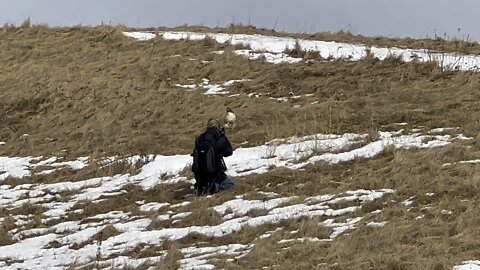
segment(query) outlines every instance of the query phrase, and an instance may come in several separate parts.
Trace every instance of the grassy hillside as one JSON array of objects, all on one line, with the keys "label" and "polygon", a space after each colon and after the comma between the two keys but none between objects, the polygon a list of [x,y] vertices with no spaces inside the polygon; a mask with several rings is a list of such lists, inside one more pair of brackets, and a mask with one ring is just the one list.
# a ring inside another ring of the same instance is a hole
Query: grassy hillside
[{"label": "grassy hillside", "polygon": [[[99,196],[94,188],[105,187],[93,177],[110,176],[114,179],[137,174],[143,164],[116,163],[108,165],[94,163],[80,170],[62,169],[48,175],[36,174],[19,179],[10,177],[0,182],[0,191],[7,191],[0,198],[0,246],[7,247],[49,228],[68,222],[87,224],[104,220],[96,215],[120,211],[131,217],[153,220],[141,230],[156,232],[166,229],[220,225],[225,219],[212,208],[234,199],[269,201],[268,192],[292,199],[291,204],[301,204],[314,196],[327,194],[344,195],[355,190],[394,189],[393,193],[369,202],[346,200],[329,205],[333,210],[361,206],[358,210],[334,217],[337,224],[363,217],[355,227],[331,241],[281,241],[287,239],[311,237],[326,240],[335,230],[325,225],[326,216],[296,218],[257,226],[244,226],[240,230],[217,237],[198,233],[175,239],[159,240],[155,243],[142,243],[109,256],[88,258],[87,269],[109,266],[122,256],[138,259],[167,255],[153,265],[158,269],[178,269],[181,259],[189,258],[187,246],[253,245],[245,256],[233,259],[228,253],[217,254],[210,262],[220,269],[449,269],[465,260],[480,259],[479,206],[480,176],[478,164],[454,164],[458,161],[480,159],[480,77],[477,73],[442,71],[436,63],[404,63],[393,57],[382,62],[369,56],[359,61],[328,60],[311,53],[288,52],[309,60],[294,64],[270,64],[262,60],[253,61],[234,54],[235,47],[209,41],[166,41],[160,38],[144,42],[125,37],[122,32],[126,28],[109,26],[61,28],[26,25],[20,28],[6,27],[0,28],[0,143],[0,156],[59,156],[74,159],[81,156],[98,157],[156,154],[170,155],[191,153],[194,137],[202,131],[210,117],[222,118],[228,105],[238,116],[237,128],[226,131],[235,148],[262,145],[273,139],[324,133],[344,134],[350,132],[368,135],[365,143],[376,141],[380,131],[426,132],[437,127],[459,127],[441,134],[464,134],[472,139],[454,141],[446,147],[429,149],[387,149],[371,159],[359,159],[338,164],[315,163],[296,170],[271,168],[268,173],[235,177],[236,189],[210,197],[191,197],[190,183],[160,184],[148,190],[140,188],[136,181],[125,180],[117,193],[107,195],[108,184]],[[435,40],[405,40],[361,37],[342,34],[306,35],[280,33],[250,28],[208,29],[189,27],[174,30],[246,32],[363,43],[381,46],[396,46],[476,53],[480,52],[478,43]],[[124,233],[113,218],[112,223],[85,239],[68,247],[73,250],[104,245],[100,253],[116,247],[107,244]],[[230,80],[248,79],[228,87],[228,95],[208,96],[200,90],[188,91],[177,85],[200,84],[204,78],[217,85]],[[66,213],[54,219],[47,219],[48,207],[73,201]],[[171,208],[143,211],[140,205],[169,202]],[[250,219],[267,216],[267,209],[255,209],[243,214]],[[0,259],[0,266],[14,265],[30,258],[19,259],[12,255],[11,259]],[[60,248],[68,239],[45,241],[51,249]],[[67,182],[82,183],[77,189],[60,188]],[[68,267],[81,269],[86,264],[70,260]],[[175,221],[161,216],[191,213]],[[368,222],[386,222],[382,227],[369,226]],[[144,263],[131,268],[147,269],[150,264]],[[31,234],[18,236],[19,232],[36,229]],[[181,175],[192,178],[186,167]],[[84,196],[82,192],[95,194],[95,199]],[[24,225],[18,221],[19,217],[27,220]],[[34,201],[41,195],[46,201]],[[259,237],[269,231],[270,237]],[[405,200],[413,201],[407,208]],[[40,186],[55,183],[59,186]]]},{"label": "grassy hillside", "polygon": [[[478,99],[479,77],[471,74],[443,72],[434,64],[403,64],[396,59],[380,62],[374,59],[367,59],[358,62],[318,60],[296,65],[273,65],[260,61],[249,61],[231,53],[232,48],[209,41],[195,42],[186,41],[175,43],[159,39],[148,42],[138,42],[123,36],[119,28],[102,27],[90,28],[59,28],[31,27],[27,28],[5,28],[1,31],[0,46],[0,59],[2,63],[0,90],[1,115],[0,139],[8,143],[0,152],[14,154],[57,154],[64,149],[73,156],[88,155],[96,151],[107,154],[136,153],[185,153],[190,151],[192,139],[209,117],[222,117],[226,106],[234,107],[240,118],[239,125],[232,135],[235,143],[260,144],[273,138],[322,132],[373,132],[385,125],[397,122],[403,122],[430,127],[449,126],[462,126],[467,134],[475,136],[479,126]],[[249,79],[250,81],[234,86],[229,93],[254,93],[274,97],[302,95],[302,98],[284,103],[264,98],[250,98],[244,95],[236,97],[207,97],[198,92],[184,92],[174,84],[199,83],[203,77],[215,82],[222,82],[233,79]],[[227,50],[224,55],[212,54],[216,50]],[[295,104],[302,105],[299,109],[292,108]],[[306,54],[307,59],[318,57]]]}]

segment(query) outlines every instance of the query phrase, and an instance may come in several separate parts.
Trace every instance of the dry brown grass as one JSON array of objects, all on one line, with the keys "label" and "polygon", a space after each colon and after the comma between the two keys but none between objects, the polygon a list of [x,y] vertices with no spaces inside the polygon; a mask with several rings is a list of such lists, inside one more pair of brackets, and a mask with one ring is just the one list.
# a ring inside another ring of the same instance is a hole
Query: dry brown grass
[{"label": "dry brown grass", "polygon": [[16,208],[10,209],[9,210],[5,208],[0,209],[0,213],[7,215],[35,215],[43,213],[46,209],[40,205],[35,204],[31,203],[23,203],[23,204]]},{"label": "dry brown grass", "polygon": [[91,238],[99,241],[104,241],[111,237],[119,234],[120,232],[112,225],[107,225],[107,226]]},{"label": "dry brown grass", "polygon": [[194,209],[190,215],[184,218],[179,222],[174,225],[180,227],[197,226],[214,226],[222,223],[223,221],[222,219],[213,209],[197,204]]},{"label": "dry brown grass", "polygon": [[123,188],[126,192],[121,195],[113,196],[107,200],[102,201],[98,203],[94,203],[87,201],[83,204],[77,205],[78,209],[83,209],[86,216],[90,216],[95,213],[105,213],[116,210],[121,210],[127,212],[138,213],[138,205],[134,202],[138,201],[153,202],[168,202],[173,204],[185,201],[180,198],[175,198],[175,193],[170,189],[168,189],[164,186],[159,186],[156,188],[145,191],[141,187],[134,185],[128,185]]},{"label": "dry brown grass", "polygon": [[295,220],[298,232],[292,235],[294,235],[298,237],[315,237],[321,239],[328,239],[332,232],[332,229],[324,226],[320,224],[319,223],[325,219],[323,218],[309,218],[307,219],[303,219],[296,221]]},{"label": "dry brown grass", "polygon": [[82,248],[86,246],[87,245],[95,244],[96,243],[100,243],[106,240],[111,237],[112,237],[117,235],[121,233],[112,225],[107,225],[107,226],[90,238],[91,239],[80,243],[74,243],[71,247],[72,249],[76,249],[77,250]]},{"label": "dry brown grass", "polygon": [[[422,151],[395,151],[377,159],[338,166],[343,173],[334,172],[335,166],[327,170],[320,164],[315,166],[324,170],[317,170],[310,168],[303,172],[290,172],[297,175],[308,175],[310,180],[303,180],[308,188],[297,192],[303,195],[309,191],[314,194],[330,193],[328,175],[336,176],[338,182],[343,182],[341,189],[353,190],[360,186],[372,188],[391,187],[397,191],[381,200],[366,204],[362,208],[362,212],[367,213],[379,209],[384,209],[378,216],[378,221],[389,221],[383,228],[372,228],[359,224],[359,228],[335,240],[331,245],[310,243],[301,245],[297,248],[288,250],[288,256],[279,248],[266,247],[262,244],[257,245],[247,257],[244,267],[265,266],[279,260],[278,269],[286,269],[301,261],[305,268],[315,268],[320,263],[325,263],[325,269],[389,269],[451,269],[455,262],[479,257],[475,242],[477,237],[471,234],[477,231],[475,224],[477,217],[472,213],[478,204],[474,198],[479,189],[476,166],[462,167],[462,178],[450,174],[447,169],[442,169],[443,160],[450,158],[443,153],[453,151],[453,146],[442,149]],[[318,226],[307,226],[318,224],[318,221],[311,223],[307,220],[302,222],[287,222],[285,231],[294,230],[296,225],[303,229],[305,236],[315,236]],[[408,211],[401,203],[410,195],[416,195],[415,202]],[[249,185],[260,185],[257,180],[247,180]],[[424,165],[418,163],[417,160],[432,160]],[[313,256],[320,251],[316,249],[321,247],[321,256]],[[307,185],[316,178],[315,185]],[[452,214],[441,213],[448,209]],[[276,178],[274,173],[267,178]],[[425,216],[421,219],[414,219],[421,215]],[[344,173],[355,170],[353,174]],[[425,195],[431,192],[435,195]]]},{"label": "dry brown grass", "polygon": [[[393,188],[395,193],[367,204],[351,216],[367,215],[356,229],[330,243],[294,243],[279,246],[278,240],[303,236],[326,238],[332,230],[318,225],[324,218],[303,219],[242,229],[234,234],[216,238],[193,234],[173,244],[131,251],[138,258],[157,255],[169,249],[167,257],[158,265],[158,269],[177,269],[180,248],[206,241],[212,246],[236,243],[255,243],[253,250],[241,260],[231,263],[221,261],[216,265],[231,269],[250,269],[268,266],[279,269],[450,269],[461,260],[479,259],[478,196],[480,189],[479,165],[470,164],[441,165],[463,160],[480,158],[480,113],[479,76],[466,72],[442,72],[435,64],[401,63],[395,57],[383,62],[370,58],[357,62],[323,60],[316,56],[312,62],[295,65],[275,65],[243,59],[232,54],[234,48],[207,40],[202,42],[169,42],[159,39],[147,42],[139,42],[122,37],[121,28],[103,27],[50,28],[42,26],[4,27],[0,33],[0,73],[0,141],[7,142],[0,150],[0,155],[55,155],[75,158],[86,154],[94,160],[109,155],[191,153],[194,135],[201,131],[209,117],[222,117],[226,105],[233,107],[239,119],[237,127],[228,134],[234,144],[257,145],[274,138],[317,133],[369,133],[369,140],[376,140],[376,131],[391,129],[394,122],[409,122],[408,130],[421,124],[427,130],[433,127],[460,126],[460,131],[475,139],[437,149],[407,150],[388,149],[374,159],[353,161],[335,165],[320,163],[308,166],[301,170],[276,169],[267,174],[235,178],[235,190],[213,196],[187,198],[193,203],[175,210],[179,212],[192,211],[191,215],[175,224],[153,223],[148,229],[218,224],[222,220],[211,208],[241,194],[253,199],[263,198],[255,190],[271,192],[303,198],[323,194],[339,194],[349,190]],[[189,184],[182,183],[175,185],[159,185],[147,192],[134,185],[124,186],[125,194],[111,197],[99,203],[81,202],[63,219],[45,224],[31,221],[26,228],[42,227],[69,220],[80,220],[109,211],[122,211],[140,215],[136,201],[181,203],[190,192]],[[82,171],[61,170],[48,176],[36,175],[22,179],[9,179],[1,184],[42,183],[83,180],[93,177],[138,172],[138,167],[122,162],[103,167],[94,162]],[[243,95],[237,97],[207,97],[198,92],[186,92],[175,87],[175,83],[198,83],[205,77],[215,82],[246,78],[252,80],[232,87],[229,91]],[[27,205],[11,210],[0,209],[1,217],[32,213],[38,222],[45,209]],[[0,229],[0,246],[12,243],[9,233],[15,225],[7,218]],[[315,94],[297,101],[278,103],[267,98],[290,96],[290,92],[301,95]],[[258,240],[258,236],[282,226],[286,229],[265,240]],[[364,225],[369,220],[388,221],[384,227],[374,228]],[[413,195],[415,199],[409,209],[400,203]],[[247,98],[244,93],[264,93],[262,98]],[[265,215],[265,210],[250,211],[249,216]],[[453,43],[441,43],[440,49],[450,50]],[[395,40],[369,40],[387,45]],[[350,202],[333,206],[338,208],[359,203]],[[68,200],[71,193],[61,193],[62,200]],[[118,232],[106,231],[102,240]],[[211,54],[215,50],[226,50],[224,55]],[[358,39],[341,34],[338,39]],[[82,214],[73,214],[74,209],[84,209]],[[147,213],[152,220],[160,213]],[[301,109],[293,109],[292,104],[302,104]],[[437,41],[428,41],[427,46],[435,46]],[[369,214],[375,210],[383,210],[378,215]],[[296,235],[287,234],[292,230],[300,230]],[[187,167],[182,174],[191,176]],[[407,39],[397,44],[409,44]]]},{"label": "dry brown grass", "polygon": [[179,251],[179,246],[175,244],[173,244],[168,250],[166,257],[157,264],[155,269],[162,270],[174,270],[178,269],[179,265],[179,260],[183,258],[183,254]]},{"label": "dry brown grass", "polygon": [[[208,117],[222,117],[226,105],[234,108],[240,118],[237,128],[228,134],[236,145],[246,141],[251,145],[257,145],[274,138],[323,132],[366,132],[394,122],[405,122],[433,127],[461,125],[469,135],[476,135],[479,127],[478,96],[479,79],[469,73],[443,73],[433,64],[401,64],[396,61],[381,62],[368,60],[356,62],[332,61],[315,61],[309,64],[287,65],[273,65],[259,61],[250,61],[229,53],[218,55],[210,53],[218,49],[232,50],[226,45],[215,45],[208,41],[200,42],[183,41],[174,43],[158,39],[147,42],[139,42],[121,36],[121,28],[106,27],[69,29],[34,26],[26,28],[8,30],[0,42],[0,59],[5,63],[0,88],[0,106],[4,108],[0,113],[0,138],[8,143],[0,150],[2,154],[17,155],[33,154],[78,156],[83,155],[105,155],[141,153],[190,153],[194,136],[202,130]],[[186,92],[175,87],[174,83],[189,83],[188,78],[198,82],[203,78],[208,78],[214,82],[222,82],[226,80],[247,78],[252,80],[232,88],[231,93],[270,93],[274,97],[289,96],[290,91],[296,94],[315,94],[301,101],[301,109],[292,109],[292,102],[280,103],[265,98],[231,97],[209,97],[202,95],[200,91]],[[31,135],[27,141],[20,138],[25,132]],[[205,59],[213,60],[208,64],[201,63]],[[312,100],[321,102],[311,105]],[[170,57],[179,54],[183,57]]]},{"label": "dry brown grass", "polygon": [[[367,215],[372,211],[380,209],[381,213],[376,215],[375,220],[388,222],[383,228],[373,228],[364,225],[370,218],[358,223],[357,228],[331,242],[291,242],[279,245],[279,240],[304,237],[328,238],[332,230],[318,224],[325,218],[301,219],[254,227],[246,226],[236,233],[217,238],[193,234],[177,241],[177,248],[195,245],[205,240],[210,247],[234,243],[255,243],[253,250],[244,258],[235,262],[215,261],[215,265],[237,269],[249,269],[272,265],[276,269],[368,269],[372,268],[389,269],[449,269],[459,261],[478,258],[478,216],[475,211],[479,206],[476,197],[479,191],[478,166],[463,166],[443,167],[442,163],[474,157],[479,151],[477,141],[465,143],[458,143],[441,149],[421,150],[391,150],[372,160],[361,160],[333,166],[321,163],[307,167],[304,171],[276,170],[266,175],[245,177],[236,181],[236,187],[232,193],[220,193],[211,198],[193,197],[191,203],[177,212],[193,211],[190,221],[188,217],[173,226],[214,225],[217,219],[204,218],[213,212],[204,210],[230,199],[237,194],[244,194],[254,189],[277,192],[281,194],[305,196],[332,193],[339,193],[360,188],[394,188],[396,192],[381,199],[364,205],[357,215]],[[159,188],[148,193],[128,186],[129,195],[123,204],[120,198],[110,198],[107,202],[84,207],[87,216],[114,210],[131,211],[136,200],[182,202],[175,199],[174,188]],[[139,257],[156,256],[169,245],[162,248],[138,248],[143,252],[131,253]],[[176,268],[179,257],[178,252],[170,251],[174,258],[164,260],[158,268],[167,267]],[[280,227],[285,229],[266,239],[259,240],[258,236]],[[400,202],[415,195],[414,203],[407,209]],[[334,206],[338,208],[359,204],[356,201]],[[450,210],[453,214],[444,214],[441,210]],[[261,215],[266,213],[259,211],[251,214]],[[346,217],[339,217],[336,221],[342,221]],[[415,219],[421,215],[425,216],[421,219]],[[299,183],[304,186],[295,188]],[[294,235],[289,233],[298,230]]]},{"label": "dry brown grass", "polygon": [[13,240],[8,232],[16,227],[15,222],[15,220],[11,217],[4,217],[3,215],[1,216],[5,218],[4,219],[1,223],[0,228],[0,245],[8,245],[14,243],[15,241]]}]

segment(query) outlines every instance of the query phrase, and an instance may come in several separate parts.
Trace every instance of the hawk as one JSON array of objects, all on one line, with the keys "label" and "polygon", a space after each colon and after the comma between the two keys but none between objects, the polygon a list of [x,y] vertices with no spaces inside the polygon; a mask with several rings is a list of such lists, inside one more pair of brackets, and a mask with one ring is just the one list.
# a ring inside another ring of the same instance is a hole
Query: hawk
[{"label": "hawk", "polygon": [[231,109],[232,108],[227,107],[226,109],[227,113],[224,120],[224,127],[227,128],[234,128],[236,124],[236,116]]}]

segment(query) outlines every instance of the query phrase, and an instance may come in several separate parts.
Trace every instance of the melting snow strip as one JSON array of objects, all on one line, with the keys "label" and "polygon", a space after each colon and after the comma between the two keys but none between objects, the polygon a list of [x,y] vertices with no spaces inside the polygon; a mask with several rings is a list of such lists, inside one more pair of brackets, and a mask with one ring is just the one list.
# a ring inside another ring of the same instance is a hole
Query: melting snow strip
[{"label": "melting snow strip", "polygon": [[472,260],[470,261],[466,261],[461,264],[463,265],[455,266],[453,268],[453,270],[480,270],[480,260]]},{"label": "melting snow strip", "polygon": [[386,222],[377,222],[371,221],[366,224],[366,225],[370,227],[383,227],[389,222],[384,221]]},{"label": "melting snow strip", "polygon": [[[83,224],[78,221],[69,221],[55,224],[49,228],[26,230],[27,226],[34,216],[17,216],[13,218],[18,227],[9,232],[17,242],[11,245],[0,247],[0,262],[6,260],[24,260],[12,264],[10,268],[33,269],[38,268],[61,269],[75,261],[81,265],[89,264],[100,250],[101,256],[100,261],[113,257],[120,257],[140,244],[157,245],[166,239],[173,240],[179,239],[193,233],[214,237],[228,235],[239,231],[245,226],[257,226],[265,224],[276,224],[284,220],[305,217],[329,217],[324,226],[331,226],[334,231],[329,238],[334,239],[343,233],[354,228],[359,219],[349,219],[342,223],[336,222],[335,217],[349,214],[358,210],[364,202],[375,200],[394,191],[387,189],[382,190],[360,190],[347,192],[343,194],[325,194],[307,198],[303,204],[292,204],[293,197],[274,196],[261,202],[257,200],[244,200],[241,196],[211,208],[223,216],[223,223],[213,226],[202,226],[167,228],[150,231],[147,228],[152,219],[117,211],[85,218]],[[320,134],[298,138],[280,139],[273,140],[262,146],[237,149],[232,157],[227,158],[227,163],[230,167],[229,173],[234,176],[267,172],[272,165],[290,168],[298,168],[316,160],[322,160],[333,163],[354,159],[359,157],[366,158],[373,157],[387,147],[408,148],[427,148],[444,146],[456,139],[463,139],[462,135],[423,135],[419,133],[404,135],[400,132],[379,132],[379,140],[351,150],[351,146],[365,141],[366,135],[359,134],[327,135]],[[151,156],[138,175],[121,175],[89,179],[76,182],[66,182],[50,184],[24,184],[13,186],[0,184],[0,205],[7,209],[15,208],[27,203],[39,205],[47,209],[42,216],[42,222],[55,222],[68,215],[78,203],[87,201],[96,202],[106,196],[123,194],[123,188],[129,184],[137,184],[147,189],[165,181],[160,176],[167,175],[171,178],[185,179],[177,175],[191,162],[191,157],[186,155],[164,156]],[[27,175],[35,164],[57,164],[57,158],[3,158],[3,168],[8,168],[9,173],[19,171],[21,175]],[[190,213],[179,211],[190,202],[185,202],[168,207],[166,211],[153,219],[174,220],[181,226],[181,219]],[[99,243],[91,243],[91,237],[109,225],[114,226],[119,233]],[[160,203],[147,203],[138,201],[139,208],[147,212],[160,210],[168,205]],[[263,215],[252,217],[244,216],[253,209],[261,209],[265,211]],[[350,202],[351,206],[334,210],[330,206],[343,201]],[[59,200],[61,193],[66,191],[73,192],[70,198]],[[305,156],[313,156],[302,163],[297,163],[298,158]],[[129,159],[130,163],[138,161],[142,157],[134,156]],[[325,153],[314,155],[313,151],[319,149]],[[76,244],[83,247],[76,249],[71,248]],[[51,243],[57,243],[58,248],[52,247]],[[80,208],[73,213],[83,213]]]},{"label": "melting snow strip", "polygon": [[[294,137],[286,140],[273,140],[262,146],[246,148],[238,148],[231,157],[225,158],[229,169],[228,173],[235,177],[248,175],[266,173],[272,166],[296,169],[301,168],[309,164],[321,161],[332,163],[346,162],[359,158],[372,158],[389,147],[402,148],[429,148],[446,146],[456,139],[465,139],[464,135],[423,135],[419,133],[402,135],[397,132],[379,132],[379,139],[356,149],[342,152],[342,150],[364,142],[367,136],[363,134],[326,135],[320,134],[298,138]],[[177,175],[192,162],[190,155],[152,156],[148,158],[149,162],[143,166],[139,174],[133,176],[125,175],[129,179],[105,178],[86,181],[93,181],[113,185],[110,181],[119,182],[131,182],[140,184],[145,188],[150,188],[162,181],[161,175],[166,175],[172,183],[176,180],[180,181],[185,178]],[[23,158],[17,157],[0,157],[0,181],[9,176],[20,178],[30,175],[30,170],[35,166],[31,163],[34,158],[28,157]],[[45,164],[56,166],[66,165],[76,169],[86,166],[87,159],[80,159],[74,162],[50,163]],[[84,183],[76,181],[63,189],[69,190],[83,188],[78,186]],[[43,185],[43,189],[59,188],[66,183]],[[135,156],[129,159],[133,163],[141,157]],[[310,156],[306,161],[299,163],[295,161]],[[323,154],[314,155],[317,151],[324,152]]]},{"label": "melting snow strip", "polygon": [[[99,261],[103,261],[107,258],[115,257],[122,258],[123,254],[130,251],[139,245],[144,244],[148,246],[161,244],[165,240],[175,241],[194,233],[214,237],[219,237],[232,234],[239,231],[245,226],[259,226],[265,224],[276,224],[285,220],[303,217],[312,217],[321,216],[330,217],[324,224],[333,228],[334,232],[329,239],[334,239],[347,230],[354,229],[354,225],[359,219],[347,219],[347,223],[335,223],[333,218],[353,212],[360,208],[363,203],[376,199],[394,191],[387,189],[382,190],[359,190],[331,196],[332,200],[325,200],[312,204],[313,199],[305,199],[309,204],[299,204],[280,206],[282,202],[287,202],[295,197],[275,198],[265,202],[265,208],[271,209],[264,215],[251,218],[243,216],[251,204],[256,205],[256,201],[241,201],[235,200],[221,204],[215,208],[222,215],[226,213],[226,207],[235,205],[234,210],[240,217],[228,220],[218,225],[212,226],[200,226],[169,228],[148,231],[147,228],[151,221],[149,218],[133,217],[128,213],[117,211],[101,214],[79,221],[67,221],[53,226],[49,229],[32,231],[26,230],[15,244],[0,247],[0,261],[11,260],[22,260],[8,266],[13,269],[62,269],[67,265],[74,263],[81,265],[89,264],[100,253]],[[181,263],[183,269],[196,269],[192,265],[211,265],[208,261],[213,255],[234,255],[238,259],[248,253],[253,245],[229,245],[217,247],[187,248],[182,250],[185,256]],[[104,229],[109,224],[115,227],[119,233],[101,242],[92,242],[92,237]],[[361,206],[352,206],[341,209],[333,209],[328,206],[333,201],[348,201]],[[181,217],[190,213],[172,213],[174,217]],[[55,247],[50,245],[56,243]],[[25,220],[26,216],[20,219]],[[156,257],[151,260],[159,259]]]},{"label": "melting snow strip", "polygon": [[[76,160],[72,161],[56,162],[58,158],[56,157],[52,157],[42,161],[42,157],[0,157],[0,182],[8,177],[21,178],[31,175],[31,170],[43,166],[58,168],[68,167],[75,170],[80,170],[88,166],[88,157],[81,157]],[[50,170],[44,170],[38,174],[48,174],[53,172],[57,169],[52,169]]]},{"label": "melting snow strip", "polygon": [[[157,211],[160,209],[170,205],[169,203],[162,203],[150,202],[152,203],[142,204],[140,205],[139,209],[140,211],[145,212]],[[138,202],[137,204],[139,204]]]},{"label": "melting snow strip", "polygon": [[304,59],[300,58],[295,58],[288,55],[284,53],[278,53],[260,52],[256,52],[252,50],[236,50],[233,52],[237,55],[246,57],[251,60],[255,60],[264,59],[266,62],[274,64],[287,63],[291,64],[295,64],[300,62]]},{"label": "melting snow strip", "polygon": [[332,240],[330,239],[320,239],[316,237],[302,237],[304,238],[288,239],[284,239],[277,242],[280,244],[281,244],[293,242],[327,242]]},{"label": "melting snow strip", "polygon": [[[392,146],[396,148],[426,148],[439,147],[447,145],[457,138],[451,135],[423,135],[419,134],[401,135],[397,132],[381,132],[378,140],[356,149],[341,152],[341,150],[357,144],[365,140],[366,135],[353,134],[335,135],[325,135],[321,134],[299,138],[293,137],[289,139],[273,140],[265,145],[248,148],[239,148],[235,150],[233,156],[227,158],[226,162],[229,169],[228,173],[234,177],[252,174],[260,174],[268,172],[272,167],[284,167],[292,169],[299,169],[309,164],[321,161],[335,163],[353,160],[357,158],[370,158],[380,153],[385,149]],[[189,165],[192,158],[188,155],[162,156],[161,155],[148,157],[149,162],[143,166],[139,174],[132,176],[127,174],[118,176],[96,178],[75,182],[66,182],[51,184],[26,184],[13,187],[0,184],[0,203],[6,208],[14,208],[26,203],[32,203],[41,205],[49,209],[43,214],[47,218],[54,218],[66,214],[77,202],[86,200],[94,201],[105,195],[121,194],[123,187],[129,184],[136,184],[148,189],[153,187],[160,183],[168,183],[168,181],[183,181],[187,178],[177,175]],[[21,176],[28,175],[29,163],[21,158],[3,158],[3,169],[8,175],[17,174]],[[55,195],[66,191],[77,193],[68,201],[60,202],[54,201]],[[312,156],[305,161],[301,163],[295,161],[304,156]],[[314,150],[322,150],[327,153],[314,155]],[[131,157],[131,163],[140,157]],[[162,176],[167,176],[168,180],[164,180]]]},{"label": "melting snow strip", "polygon": [[249,80],[245,79],[235,80],[230,80],[220,84],[211,84],[209,80],[205,78],[204,78],[201,83],[197,85],[193,84],[184,85],[180,84],[175,84],[173,85],[182,88],[184,88],[191,91],[200,88],[206,90],[206,92],[204,92],[204,95],[221,95],[228,94],[228,92],[226,88],[240,82],[244,82]]},{"label": "melting snow strip", "polygon": [[185,270],[209,269],[213,269],[216,267],[214,265],[209,263],[209,259],[216,256],[233,256],[236,258],[240,258],[244,256],[249,253],[253,246],[253,244],[248,245],[236,244],[227,245],[212,247],[195,247],[195,246],[182,249],[181,250],[185,258],[180,260],[180,269]]},{"label": "melting snow strip", "polygon": [[[250,47],[254,52],[265,52],[275,54],[282,53],[287,49],[293,49],[298,44],[302,50],[307,51],[317,52],[325,59],[345,59],[357,61],[363,58],[370,52],[375,58],[383,60],[389,57],[399,57],[405,62],[417,61],[422,62],[436,61],[442,68],[450,70],[475,71],[480,71],[480,56],[455,53],[449,53],[432,51],[424,49],[406,49],[394,47],[389,48],[337,42],[298,39],[287,37],[264,36],[266,35],[212,33],[180,32],[167,31],[158,34],[165,40],[203,40],[210,37],[220,43],[229,43],[233,45],[241,45]],[[139,40],[147,40],[155,38],[157,35],[147,32],[124,32],[125,35]]]},{"label": "melting snow strip", "polygon": [[469,160],[456,162],[450,163],[446,163],[441,166],[449,166],[457,164],[480,164],[480,159],[476,159],[474,160]]}]

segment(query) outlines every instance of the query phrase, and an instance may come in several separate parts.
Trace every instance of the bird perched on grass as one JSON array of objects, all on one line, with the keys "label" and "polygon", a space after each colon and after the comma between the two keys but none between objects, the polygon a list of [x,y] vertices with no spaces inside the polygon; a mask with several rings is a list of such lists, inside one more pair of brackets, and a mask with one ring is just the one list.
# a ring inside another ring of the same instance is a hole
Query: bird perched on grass
[{"label": "bird perched on grass", "polygon": [[224,127],[227,128],[234,128],[236,124],[236,116],[231,109],[232,108],[226,107],[227,113],[224,120]]}]

